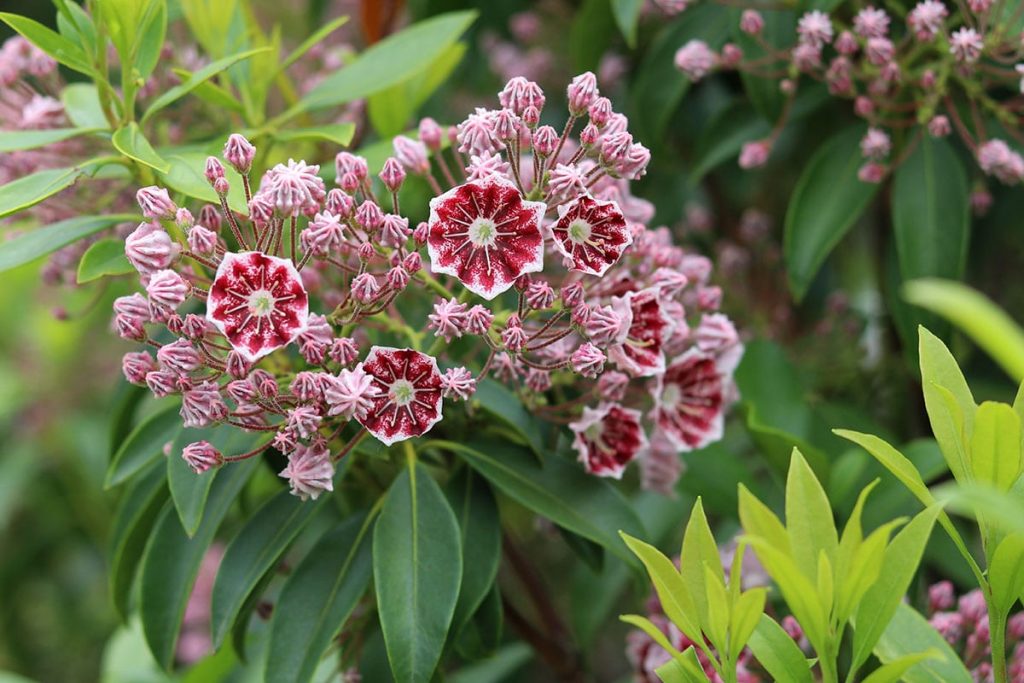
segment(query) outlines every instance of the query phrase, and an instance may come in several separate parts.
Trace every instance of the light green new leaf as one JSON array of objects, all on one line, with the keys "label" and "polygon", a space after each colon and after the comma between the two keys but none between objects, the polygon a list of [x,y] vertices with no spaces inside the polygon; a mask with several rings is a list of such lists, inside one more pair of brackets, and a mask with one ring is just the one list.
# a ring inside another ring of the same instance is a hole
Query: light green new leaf
[{"label": "light green new leaf", "polygon": [[159,61],[165,41],[168,21],[166,0],[153,0],[148,15],[139,34],[134,50],[135,54],[135,66],[142,78],[146,79],[152,74]]},{"label": "light green new leaf", "polygon": [[889,444],[876,436],[852,431],[851,430],[833,430],[835,434],[859,445],[867,451],[905,486],[926,506],[930,506],[935,503],[935,499],[911,461]]},{"label": "light green new leaf", "polygon": [[80,167],[72,168],[58,168],[41,170],[0,186],[0,218],[13,214],[28,208],[71,186],[84,173]]},{"label": "light green new leaf", "polygon": [[[152,102],[142,117],[143,124],[149,120],[153,115],[189,93],[207,81],[239,62],[270,49],[265,47],[246,51],[216,60],[193,73],[183,82],[165,91]],[[158,169],[166,173],[165,169],[158,168]]]},{"label": "light green new leaf", "polygon": [[[956,478],[963,483],[966,470],[966,460],[964,450],[964,435],[969,440],[973,427],[975,404],[972,394],[956,361],[943,342],[921,325],[919,332],[919,353],[924,399],[932,428],[947,463]],[[959,409],[955,412],[943,394],[943,389],[950,393]]]},{"label": "light green new leaf", "polygon": [[637,615],[620,615],[619,619],[623,622],[631,625],[642,630],[678,662],[682,653],[670,642],[664,632],[654,624],[648,618]]},{"label": "light green new leaf", "polygon": [[992,556],[988,570],[988,576],[991,587],[994,602],[1003,613],[1008,613],[1016,602],[1024,593],[1024,534],[1017,533],[1006,536],[999,544]]},{"label": "light green new leaf", "polygon": [[1016,412],[1008,404],[986,401],[979,406],[975,415],[975,425],[970,450],[970,463],[974,477],[979,483],[992,485],[1001,490],[1009,490],[1021,473],[1021,422]]},{"label": "light green new leaf", "polygon": [[894,662],[905,656],[934,651],[936,656],[918,662],[902,675],[903,683],[970,683],[973,679],[960,660],[943,638],[923,616],[907,605],[900,603],[874,649],[875,653],[883,663]]},{"label": "light green new leaf", "polygon": [[371,523],[376,517],[360,514],[349,518],[324,535],[296,568],[283,587],[272,614],[265,673],[266,683],[302,683],[311,680],[323,654],[366,590],[372,575],[372,559],[370,539]]},{"label": "light green new leaf", "polygon": [[[85,237],[112,226],[118,223],[136,221],[139,217],[129,214],[113,214],[104,216],[86,216],[73,218],[30,230],[9,240],[0,242],[0,273],[32,261]],[[4,188],[0,188],[1,196]]]},{"label": "light green new leaf", "polygon": [[0,20],[5,23],[31,43],[50,56],[59,63],[83,74],[91,76],[94,72],[87,55],[78,45],[51,29],[27,17],[16,14],[2,12],[0,16]]},{"label": "light green new leaf", "polygon": [[182,428],[181,419],[178,412],[180,406],[176,403],[154,414],[137,426],[120,445],[111,460],[106,473],[104,486],[109,489],[125,481],[162,456],[162,450],[166,444],[175,440]]},{"label": "light green new leaf", "polygon": [[790,681],[794,683],[813,683],[814,679],[806,658],[795,642],[781,626],[766,614],[762,614],[756,628],[750,637],[748,643],[757,660],[775,681]]},{"label": "light green new leaf", "polygon": [[793,559],[808,578],[814,578],[818,571],[820,555],[823,551],[830,563],[834,561],[838,547],[838,538],[830,504],[823,488],[798,449],[793,449],[786,489],[786,525]]},{"label": "light green new leaf", "polygon": [[275,131],[270,135],[275,139],[281,141],[306,140],[327,141],[343,147],[349,145],[354,135],[356,125],[350,122],[348,123],[328,124],[297,129],[284,129]]},{"label": "light green new leaf", "polygon": [[694,620],[695,615],[699,620],[700,616],[696,609],[694,599],[689,588],[671,561],[656,548],[623,532],[622,537],[628,547],[643,563],[650,577],[665,613],[686,636],[695,642],[701,642],[702,630],[700,622]]},{"label": "light green new leaf", "polygon": [[250,459],[228,466],[216,480],[210,495],[210,503],[199,527],[191,538],[184,532],[173,505],[166,504],[151,535],[142,560],[140,612],[147,643],[159,664],[169,670],[173,664],[177,642],[185,609],[203,558],[221,522],[242,488],[259,463],[259,459]]},{"label": "light green new leaf", "polygon": [[834,615],[838,620],[846,621],[854,613],[864,596],[877,582],[883,569],[886,548],[893,530],[904,522],[902,518],[882,525],[873,531],[862,543],[855,554],[846,574],[838,576],[839,586],[839,598],[836,602]]},{"label": "light green new leaf", "polygon": [[103,111],[97,88],[93,83],[73,83],[66,86],[62,91],[60,96],[65,112],[72,123],[80,129],[108,130],[110,126]]},{"label": "light green new leaf", "polygon": [[373,538],[374,581],[380,620],[392,673],[398,683],[414,683],[430,679],[438,663],[454,613],[462,575],[462,557],[458,524],[442,492],[424,467],[414,462],[392,482],[375,528]]},{"label": "light green new leaf", "polygon": [[1000,491],[989,485],[973,484],[950,486],[936,491],[937,498],[949,509],[965,516],[979,520],[985,520],[986,524],[995,526],[998,531],[1024,533],[1024,502],[1016,489],[1008,492]]},{"label": "light green new leaf", "polygon": [[709,617],[708,588],[705,583],[706,566],[714,572],[717,583],[724,586],[725,581],[718,548],[707,521],[701,500],[699,496],[693,507],[685,531],[680,556],[680,573],[685,584],[692,589],[691,594],[701,621],[706,623]]},{"label": "light green new leaf", "polygon": [[102,128],[63,128],[36,130],[0,131],[0,153],[32,149],[48,145],[95,132]]},{"label": "light green new leaf", "polygon": [[663,683],[707,683],[708,679],[701,668],[693,648],[689,648],[679,659],[674,659],[656,668],[655,673]]},{"label": "light green new leaf", "polygon": [[450,76],[461,61],[468,47],[462,43],[455,43],[447,48],[434,62],[425,65],[423,70],[406,81],[369,97],[367,101],[367,112],[372,125],[381,138],[388,139],[402,132],[420,107]]},{"label": "light green new leaf", "polygon": [[135,272],[135,269],[127,259],[124,250],[124,241],[116,238],[106,238],[93,243],[81,258],[77,271],[77,283],[82,284],[107,276],[114,276],[127,274]]},{"label": "light green new leaf", "polygon": [[789,536],[786,529],[776,515],[745,487],[742,483],[739,487],[739,514],[742,526],[747,535],[761,539],[781,553],[787,555],[791,554]]},{"label": "light green new leaf", "polygon": [[935,312],[948,320],[962,330],[1000,365],[1015,382],[1024,381],[1024,331],[1002,310],[982,294],[958,282],[927,278],[908,283],[904,286],[903,295],[908,302]]},{"label": "light green new leaf", "polygon": [[863,162],[859,144],[864,127],[857,125],[839,134],[821,146],[805,167],[790,200],[786,217],[783,248],[790,288],[796,298],[802,299],[825,260],[865,210],[878,190],[879,184],[863,182],[858,177],[858,171]]},{"label": "light green new leaf", "polygon": [[304,111],[333,107],[369,96],[405,81],[421,70],[423,64],[433,62],[464,33],[477,16],[472,10],[438,15],[389,36],[370,47],[349,65],[330,75],[308,93],[281,118],[286,119]]},{"label": "light green new leaf", "polygon": [[[706,620],[702,616],[702,626],[710,641],[719,652],[726,652],[729,648],[729,623],[731,610],[725,586],[716,573],[709,565],[704,565],[704,576],[703,587],[706,595],[705,599],[708,611]],[[715,562],[720,573],[721,569],[720,562]]]},{"label": "light green new leaf", "polygon": [[906,655],[883,665],[870,674],[862,683],[895,683],[903,679],[904,674],[913,666],[927,659],[941,659],[942,655],[936,650],[929,650],[925,652]]},{"label": "light green new leaf", "polygon": [[112,143],[116,149],[126,156],[162,173],[167,173],[170,168],[169,164],[154,150],[136,122],[131,122],[115,131],[112,137]]},{"label": "light green new leaf", "polygon": [[731,609],[729,628],[730,656],[733,660],[737,660],[743,649],[748,643],[764,615],[764,609],[767,597],[767,588],[753,588],[741,594]]}]

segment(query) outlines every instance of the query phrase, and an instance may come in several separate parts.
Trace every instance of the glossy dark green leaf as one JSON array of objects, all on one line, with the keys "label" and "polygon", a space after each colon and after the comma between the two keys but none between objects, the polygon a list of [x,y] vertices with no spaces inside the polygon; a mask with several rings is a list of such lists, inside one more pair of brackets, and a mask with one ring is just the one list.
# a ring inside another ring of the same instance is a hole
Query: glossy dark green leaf
[{"label": "glossy dark green leaf", "polygon": [[863,213],[877,192],[879,185],[860,181],[857,172],[864,162],[859,146],[864,127],[858,125],[843,131],[822,145],[806,165],[790,200],[786,216],[783,248],[790,288],[797,300],[803,297],[827,257]]},{"label": "glossy dark green leaf", "polygon": [[503,630],[504,612],[500,590],[498,584],[493,584],[476,610],[466,624],[456,631],[456,649],[463,658],[470,661],[482,659],[491,655],[500,644]]},{"label": "glossy dark green leaf", "polygon": [[167,670],[172,666],[177,642],[185,609],[203,558],[219,526],[242,488],[259,464],[258,459],[250,459],[225,466],[214,482],[202,522],[191,539],[185,532],[173,505],[165,505],[151,535],[142,559],[140,603],[140,612],[146,640],[157,662]]},{"label": "glossy dark green leaf", "polygon": [[116,149],[126,156],[158,171],[166,173],[170,168],[168,163],[155,151],[137,123],[132,122],[116,130],[112,137],[112,143]]},{"label": "glossy dark green leaf", "polygon": [[721,164],[730,160],[734,163],[744,144],[763,138],[772,130],[770,124],[745,104],[738,104],[726,109],[710,121],[699,137],[696,146],[690,179],[690,183],[696,183],[706,174]]},{"label": "glossy dark green leaf", "polygon": [[166,472],[161,463],[152,463],[144,475],[139,477],[126,490],[115,513],[108,551],[109,575],[109,588],[114,606],[123,622],[128,617],[130,594],[137,568],[151,530],[167,499]]},{"label": "glossy dark green leaf", "polygon": [[414,683],[430,680],[439,660],[452,620],[461,582],[462,566],[459,530],[456,520],[441,490],[424,467],[413,462],[392,483],[374,530],[373,545],[374,581],[380,620],[392,673],[397,683]]},{"label": "glossy dark green leaf", "polygon": [[611,0],[611,7],[617,25],[630,48],[636,48],[637,29],[641,11],[644,4],[643,0]]},{"label": "glossy dark green leaf", "polygon": [[181,419],[178,413],[179,408],[178,404],[173,404],[149,417],[137,426],[119,446],[108,467],[105,480],[105,487],[110,488],[123,482],[160,457],[166,444],[174,441],[182,429]]},{"label": "glossy dark green leaf", "polygon": [[477,609],[495,581],[501,556],[501,528],[498,507],[492,491],[485,481],[466,466],[447,483],[445,491],[459,526],[463,558],[463,570],[462,581],[453,621],[453,629],[459,630]]},{"label": "glossy dark green leaf", "polygon": [[329,500],[329,496],[322,496],[315,500],[305,501],[283,489],[255,512],[227,547],[214,584],[212,596],[211,631],[215,648],[219,648],[247,598],[264,575],[270,571],[291,543],[322,505]]},{"label": "glossy dark green leaf", "polygon": [[970,226],[970,204],[967,177],[959,157],[947,141],[924,136],[912,154],[894,173],[892,196],[892,220],[901,273],[904,280],[927,277],[961,278],[966,263]]},{"label": "glossy dark green leaf", "polygon": [[27,40],[61,64],[86,75],[92,75],[93,71],[87,56],[79,46],[53,30],[25,16],[5,12],[0,14],[0,19]]},{"label": "glossy dark green leaf", "polygon": [[[81,168],[57,168],[41,170],[0,186],[0,217],[4,217],[28,208],[69,187],[84,173]],[[8,242],[3,246],[7,247],[12,242]],[[1,259],[4,252],[0,252]]]},{"label": "glossy dark green leaf", "polygon": [[530,414],[519,399],[505,386],[491,379],[485,379],[478,383],[476,392],[473,397],[474,401],[479,402],[480,407],[494,418],[512,428],[523,441],[528,444],[537,456],[544,454],[542,423]]},{"label": "glossy dark green leaf", "polygon": [[95,132],[100,128],[58,128],[55,129],[7,131],[0,132],[0,153],[37,148]]},{"label": "glossy dark green leaf", "polygon": [[[0,243],[0,272],[25,264],[78,240],[119,223],[134,221],[138,217],[127,214],[115,214],[104,216],[89,216],[73,218],[30,230],[9,240]],[[0,188],[0,196],[4,192]]]},{"label": "glossy dark green leaf", "polygon": [[272,616],[265,673],[266,683],[303,683],[310,680],[323,654],[366,590],[372,574],[370,530],[374,518],[361,514],[349,518],[324,535],[296,568],[283,587]]},{"label": "glossy dark green leaf", "polygon": [[432,62],[460,37],[477,17],[476,12],[465,11],[442,14],[417,23],[374,44],[350,64],[330,75],[303,97],[284,117],[289,117],[302,111],[332,107],[366,97],[404,81],[419,71],[424,63]]},{"label": "glossy dark green leaf", "polygon": [[143,122],[147,121],[150,117],[192,91],[202,84],[226,70],[235,64],[256,54],[266,51],[270,48],[260,48],[243,52],[214,61],[193,73],[183,82],[165,91],[151,103],[142,118]]},{"label": "glossy dark green leaf", "polygon": [[542,465],[527,450],[509,443],[476,441],[471,439],[465,443],[435,442],[439,447],[455,452],[494,486],[520,503],[565,528],[599,544],[635,567],[637,562],[618,536],[620,529],[638,537],[645,537],[643,526],[626,499],[607,481],[588,475],[578,464],[556,456],[547,457]]},{"label": "glossy dark green leaf", "polygon": [[605,52],[609,43],[615,38],[616,23],[609,0],[583,0],[575,12],[568,30],[568,49],[575,72],[587,70],[597,71],[602,56]]},{"label": "glossy dark green leaf", "polygon": [[77,272],[77,283],[82,284],[104,277],[122,275],[135,272],[134,268],[127,259],[124,252],[124,241],[120,239],[108,238],[93,243],[81,258]]}]

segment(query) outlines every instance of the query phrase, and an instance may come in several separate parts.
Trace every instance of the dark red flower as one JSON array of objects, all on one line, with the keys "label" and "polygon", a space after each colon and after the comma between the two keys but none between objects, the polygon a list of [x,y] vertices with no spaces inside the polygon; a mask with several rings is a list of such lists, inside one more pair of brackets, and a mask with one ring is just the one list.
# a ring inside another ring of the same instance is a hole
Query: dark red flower
[{"label": "dark red flower", "polygon": [[570,203],[559,207],[559,219],[552,227],[555,248],[566,257],[568,268],[600,276],[617,261],[632,242],[632,235],[617,203],[613,201],[600,201],[588,196],[582,196]]},{"label": "dark red flower", "polygon": [[362,417],[356,416],[359,421],[374,436],[386,445],[422,435],[431,429],[433,425],[442,419],[442,378],[435,358],[415,350],[373,346],[365,359],[358,367],[373,378],[373,385],[376,390],[372,397],[373,404]]},{"label": "dark red flower", "polygon": [[692,348],[671,363],[662,375],[657,378],[652,392],[656,403],[651,417],[673,444],[681,450],[686,451],[700,448],[721,438],[723,429],[725,400],[725,380],[714,355],[702,352],[696,348]]},{"label": "dark red flower", "polygon": [[207,301],[207,319],[215,325],[237,351],[252,362],[288,344],[306,329],[308,321],[308,298],[299,274],[291,261],[257,252],[227,253],[218,268]]},{"label": "dark red flower", "polygon": [[487,299],[492,299],[511,287],[514,281],[522,274],[541,271],[543,267],[543,238],[540,227],[546,206],[543,202],[524,201],[521,194],[513,184],[498,176],[490,176],[456,187],[431,201],[427,246],[433,272],[455,276],[471,291]]},{"label": "dark red flower", "polygon": [[627,466],[648,443],[640,422],[641,415],[639,411],[626,408],[614,403],[603,403],[595,409],[586,407],[580,420],[569,425],[575,433],[573,445],[587,471],[598,476],[620,478]]},{"label": "dark red flower", "polygon": [[611,307],[627,321],[623,326],[616,343],[608,348],[608,356],[618,367],[634,377],[648,376],[661,373],[665,366],[663,344],[669,337],[675,325],[666,313],[661,301],[659,288],[652,287],[638,291],[629,292],[622,297],[613,298]]}]

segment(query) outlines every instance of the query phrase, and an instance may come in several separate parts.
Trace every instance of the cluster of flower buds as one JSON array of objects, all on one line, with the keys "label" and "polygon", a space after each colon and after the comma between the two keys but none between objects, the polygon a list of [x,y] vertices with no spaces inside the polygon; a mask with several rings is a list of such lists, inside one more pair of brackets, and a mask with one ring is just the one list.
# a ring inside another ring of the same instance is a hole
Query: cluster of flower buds
[{"label": "cluster of flower buds", "polygon": [[[332,466],[368,433],[386,445],[425,434],[442,420],[442,399],[467,400],[485,377],[508,383],[537,416],[572,428],[581,463],[595,475],[618,477],[638,454],[660,471],[674,471],[664,463],[720,437],[725,409],[734,395],[732,373],[743,351],[735,327],[718,309],[722,291],[710,283],[711,262],[674,246],[667,228],[646,229],[653,207],[629,194],[628,183],[644,174],[650,153],[627,132],[627,121],[599,94],[594,75],[585,72],[568,86],[569,117],[561,131],[538,123],[546,99],[539,85],[514,77],[499,94],[500,109],[480,109],[447,131],[428,118],[420,123],[418,139],[399,137],[378,178],[390,202],[378,199],[366,160],[344,151],[336,156],[336,187],[328,191],[317,167],[292,159],[265,172],[254,192],[250,180],[255,148],[239,134],[229,137],[222,156],[240,180],[249,215],[231,209],[229,171],[218,158],[209,158],[204,174],[220,198],[220,207],[204,206],[196,218],[159,187],[145,187],[137,193],[146,221],[127,237],[124,248],[147,290],[115,301],[115,327],[120,335],[156,348],[125,355],[124,375],[161,396],[180,393],[185,426],[204,426],[215,422],[273,434],[259,450],[224,456],[203,441],[186,448],[183,455],[197,471],[255,454],[272,445],[290,458],[285,475],[297,495],[314,497],[331,486]],[[399,190],[409,175],[422,177],[434,190],[428,220],[413,228],[399,210]],[[400,297],[424,297],[424,289],[436,298],[427,320],[411,319]],[[151,325],[165,326],[175,338],[164,344],[155,340]],[[340,444],[342,431],[353,420],[357,433]],[[424,327],[434,335],[426,349]]]},{"label": "cluster of flower buds", "polygon": [[[635,683],[662,683],[655,671],[672,660],[672,655],[661,646],[645,631],[635,628],[626,635],[626,655],[633,669]],[[720,683],[722,679],[703,649],[699,647],[676,627],[667,616],[656,594],[651,594],[646,605],[647,617],[679,652],[685,652],[692,648],[708,680]],[[744,648],[737,662],[736,679],[737,683],[762,683],[773,680],[755,658],[749,648]],[[751,550],[747,548],[742,561],[740,578],[743,590],[761,586],[769,586],[771,581],[757,557]],[[798,622],[791,616],[787,616],[780,622],[787,634],[805,651],[809,649],[809,645]],[[737,546],[736,539],[718,548],[727,581],[731,579],[729,574]],[[714,649],[709,643],[705,643],[708,649]],[[678,557],[675,562],[678,568]]]},{"label": "cluster of flower buds", "polygon": [[[763,36],[766,20],[759,9],[748,8],[740,15],[739,30],[760,45],[759,54],[747,60],[740,45],[728,43],[716,54],[705,41],[692,40],[680,47],[675,57],[676,67],[695,82],[715,69],[736,69],[755,77],[778,81],[791,106],[802,75],[826,84],[831,95],[851,101],[855,114],[872,126],[862,145],[865,160],[858,177],[865,182],[879,183],[907,156],[917,137],[908,135],[904,153],[889,161],[891,146],[887,130],[919,127],[915,134],[941,138],[955,131],[975,157],[981,171],[1009,185],[1024,181],[1024,158],[996,136],[992,120],[1023,145],[1024,141],[1016,132],[1021,122],[1021,102],[1004,96],[1005,92],[1024,91],[1024,67],[1020,34],[1009,29],[1021,15],[1019,10],[1013,19],[996,15],[1001,5],[988,0],[973,0],[948,7],[940,0],[921,0],[906,14],[905,23],[894,20],[885,10],[870,5],[857,11],[848,26],[837,11],[831,16],[817,9],[799,16],[791,45],[773,45]],[[786,106],[769,136],[745,144],[738,165],[748,169],[764,165],[793,108]]]},{"label": "cluster of flower buds", "polygon": [[[953,585],[948,581],[942,581],[930,586],[928,592],[930,623],[959,655],[962,662],[971,672],[974,681],[992,681],[991,644],[988,612],[982,590],[976,589],[957,597]],[[1012,681],[1024,680],[1024,612],[1018,612],[1009,617],[1006,629],[1006,646],[1008,658],[1008,679]]]}]

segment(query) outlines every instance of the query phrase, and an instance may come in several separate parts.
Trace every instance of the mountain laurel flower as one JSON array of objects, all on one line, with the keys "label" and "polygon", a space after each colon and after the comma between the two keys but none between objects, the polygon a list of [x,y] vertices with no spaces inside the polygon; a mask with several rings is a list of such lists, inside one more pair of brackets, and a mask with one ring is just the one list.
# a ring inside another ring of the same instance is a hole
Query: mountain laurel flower
[{"label": "mountain laurel flower", "polygon": [[223,150],[223,157],[239,174],[244,176],[248,174],[251,168],[256,153],[256,149],[245,137],[236,133],[229,136]]},{"label": "mountain laurel flower", "polygon": [[180,251],[180,246],[175,243],[167,232],[156,222],[139,223],[137,228],[125,238],[125,254],[128,260],[140,274],[150,274],[158,270],[169,268]]},{"label": "mountain laurel flower", "polygon": [[571,115],[578,116],[585,114],[588,108],[598,96],[597,78],[592,72],[588,71],[574,77],[567,89],[568,106]]},{"label": "mountain laurel flower", "polygon": [[423,142],[415,140],[405,136],[396,136],[392,142],[395,157],[402,167],[409,173],[416,175],[426,175],[430,170],[427,145]]},{"label": "mountain laurel flower", "polygon": [[316,500],[323,491],[333,491],[333,483],[334,469],[327,446],[321,439],[309,445],[298,445],[289,456],[287,466],[279,473],[280,477],[288,480],[291,493],[304,500]]},{"label": "mountain laurel flower", "polygon": [[461,337],[468,327],[469,317],[466,304],[460,302],[454,298],[446,300],[440,300],[434,303],[433,312],[428,317],[427,329],[434,331],[435,336],[442,338],[449,344],[453,338]]},{"label": "mountain laurel flower", "polygon": [[641,412],[612,403],[607,403],[594,408],[585,407],[581,419],[568,425],[575,435],[573,445],[587,472],[603,477],[621,478],[627,466],[647,445],[647,439],[640,422]]},{"label": "mountain laurel flower", "polygon": [[329,407],[328,415],[341,415],[347,419],[355,419],[360,420],[366,417],[367,413],[374,405],[374,401],[378,393],[374,380],[360,365],[350,370],[346,369],[341,371],[324,390],[324,397]]},{"label": "mountain laurel flower", "polygon": [[177,272],[167,269],[155,271],[151,276],[146,286],[147,295],[151,304],[159,309],[163,309],[167,311],[174,311],[184,302],[189,293],[189,285]]},{"label": "mountain laurel flower", "polygon": [[942,29],[942,25],[948,15],[948,11],[943,3],[938,0],[923,0],[914,6],[907,16],[907,24],[918,40],[923,42],[933,40]]},{"label": "mountain laurel flower", "polygon": [[137,190],[136,199],[142,211],[144,217],[155,220],[160,219],[174,219],[178,208],[170,198],[167,190],[156,186],[149,186]]},{"label": "mountain laurel flower", "polygon": [[656,378],[652,391],[655,401],[652,418],[659,428],[680,450],[687,451],[697,449],[721,438],[724,423],[725,393],[725,380],[713,356],[692,348],[670,364],[663,374]]},{"label": "mountain laurel flower", "polygon": [[978,61],[981,55],[984,45],[982,37],[975,29],[967,27],[961,27],[950,35],[949,41],[950,45],[949,49],[951,53],[957,61],[963,64],[972,64]]},{"label": "mountain laurel flower", "polygon": [[466,367],[449,368],[441,377],[441,383],[442,393],[445,398],[460,400],[467,400],[475,393],[476,387],[476,381],[472,373]]},{"label": "mountain laurel flower", "polygon": [[371,379],[375,392],[372,400],[372,407],[361,417],[356,418],[373,436],[386,445],[423,435],[442,419],[442,377],[435,358],[416,350],[377,346],[373,346],[360,367]]},{"label": "mountain laurel flower", "polygon": [[157,369],[157,365],[150,353],[145,351],[125,353],[122,359],[122,369],[124,377],[129,383],[139,385],[145,385],[147,374]]},{"label": "mountain laurel flower", "polygon": [[223,462],[223,457],[221,453],[207,441],[199,441],[186,445],[182,450],[181,455],[183,459],[194,473],[201,474],[212,468],[220,467]]},{"label": "mountain laurel flower", "polygon": [[761,140],[745,143],[742,148],[738,161],[740,168],[747,170],[761,167],[766,163],[770,155],[772,144],[771,139],[763,139]]},{"label": "mountain laurel flower", "polygon": [[186,375],[198,369],[202,363],[199,353],[188,339],[179,339],[160,348],[157,353],[157,359],[162,368],[179,375]]},{"label": "mountain laurel flower", "polygon": [[381,171],[378,177],[387,189],[393,193],[398,192],[402,185],[406,176],[406,172],[399,160],[394,157],[389,157],[385,162]]},{"label": "mountain laurel flower", "polygon": [[870,127],[860,142],[860,148],[862,153],[865,158],[877,161],[882,160],[888,156],[891,150],[891,143],[889,135],[878,128]]},{"label": "mountain laurel flower", "polygon": [[600,375],[606,360],[606,355],[599,349],[588,341],[574,351],[571,357],[571,364],[574,371],[585,377],[593,379]]},{"label": "mountain laurel flower", "polygon": [[183,392],[180,412],[184,426],[189,428],[202,427],[226,419],[228,412],[227,406],[221,398],[217,384],[211,381],[204,381]]},{"label": "mountain laurel flower", "polygon": [[798,22],[797,30],[801,43],[807,44],[819,48],[831,42],[833,37],[833,27],[828,15],[819,10],[812,10],[802,15]]},{"label": "mountain laurel flower", "polygon": [[699,81],[709,73],[715,67],[716,57],[714,53],[704,41],[698,40],[690,40],[675,53],[674,62],[676,68],[693,81]]},{"label": "mountain laurel flower", "polygon": [[1024,180],[1024,158],[1018,153],[1012,150],[1002,139],[991,139],[979,145],[976,154],[978,163],[983,172],[996,177],[1005,184],[1014,184]]}]

